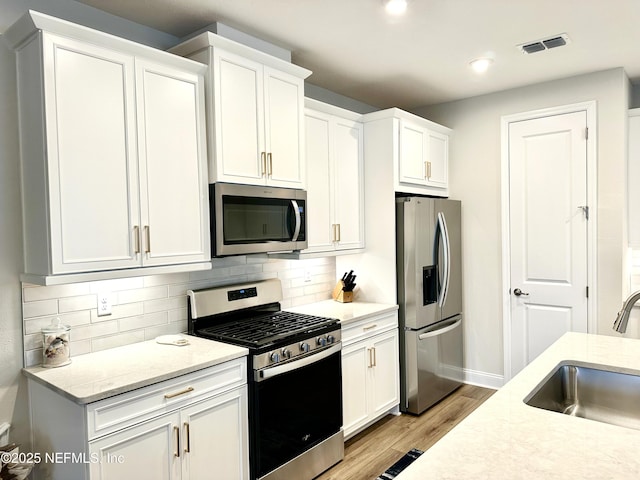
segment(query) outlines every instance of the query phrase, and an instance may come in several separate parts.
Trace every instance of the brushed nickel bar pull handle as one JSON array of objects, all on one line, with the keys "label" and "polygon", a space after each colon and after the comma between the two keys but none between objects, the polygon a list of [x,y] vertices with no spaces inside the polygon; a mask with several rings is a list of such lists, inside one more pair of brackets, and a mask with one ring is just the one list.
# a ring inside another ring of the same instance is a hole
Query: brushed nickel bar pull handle
[{"label": "brushed nickel bar pull handle", "polygon": [[365,331],[373,329],[377,327],[377,324],[371,324],[373,325],[368,325],[370,326],[363,327],[363,331]]},{"label": "brushed nickel bar pull handle", "polygon": [[190,427],[188,422],[184,422],[185,433],[186,441],[186,445],[184,451],[186,453],[190,453]]},{"label": "brushed nickel bar pull handle", "polygon": [[169,394],[165,394],[164,397],[165,399],[169,399],[194,391],[194,389],[193,387],[189,387],[181,391]]},{"label": "brushed nickel bar pull handle", "polygon": [[150,253],[151,248],[150,241],[150,228],[147,224],[144,228],[145,232],[145,237],[146,245],[145,252],[146,254]]},{"label": "brushed nickel bar pull handle", "polygon": [[341,240],[341,224],[337,224],[337,241],[340,242]]},{"label": "brushed nickel bar pull handle", "polygon": [[269,164],[268,175],[271,176],[272,176],[273,171],[272,166],[272,154],[270,151],[267,155]]},{"label": "brushed nickel bar pull handle", "polygon": [[180,430],[178,426],[173,426],[174,430],[176,442],[176,449],[174,453],[174,457],[180,457]]},{"label": "brushed nickel bar pull handle", "polygon": [[332,242],[336,242],[336,224],[332,224]]},{"label": "brushed nickel bar pull handle", "polygon": [[426,160],[424,163],[424,176],[426,180],[428,177],[428,163]]},{"label": "brushed nickel bar pull handle", "polygon": [[369,363],[368,368],[372,368],[373,367],[372,352],[372,348],[370,348],[366,350],[368,350],[369,358]]},{"label": "brushed nickel bar pull handle", "polygon": [[138,225],[133,226],[134,244],[134,253],[139,255],[140,251],[140,229]]},{"label": "brushed nickel bar pull handle", "polygon": [[430,180],[431,176],[431,167],[432,163],[430,161],[428,162],[427,163],[428,168],[427,172],[428,170],[428,175],[427,175]]},{"label": "brushed nickel bar pull handle", "polygon": [[373,352],[373,367],[377,366],[377,362],[376,349],[375,347],[372,348]]},{"label": "brushed nickel bar pull handle", "polygon": [[266,152],[261,152],[261,168],[262,166],[261,176],[265,176],[266,172]]}]

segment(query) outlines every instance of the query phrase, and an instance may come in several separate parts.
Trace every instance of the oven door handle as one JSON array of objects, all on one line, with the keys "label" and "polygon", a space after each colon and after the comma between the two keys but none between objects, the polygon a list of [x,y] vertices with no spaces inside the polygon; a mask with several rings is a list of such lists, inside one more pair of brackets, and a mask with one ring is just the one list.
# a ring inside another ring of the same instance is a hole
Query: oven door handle
[{"label": "oven door handle", "polygon": [[295,360],[284,364],[255,371],[254,375],[257,382],[263,381],[294,370],[309,365],[326,358],[336,353],[341,351],[341,343],[338,343],[330,347],[317,353],[313,353],[304,357],[299,360]]}]

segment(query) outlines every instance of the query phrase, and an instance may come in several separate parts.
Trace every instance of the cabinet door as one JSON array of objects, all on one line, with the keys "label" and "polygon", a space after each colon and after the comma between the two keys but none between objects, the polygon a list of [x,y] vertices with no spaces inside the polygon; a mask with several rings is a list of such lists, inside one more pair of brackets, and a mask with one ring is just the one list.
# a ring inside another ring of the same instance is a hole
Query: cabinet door
[{"label": "cabinet door", "polygon": [[333,160],[332,164],[334,175],[333,201],[334,207],[334,223],[338,225],[338,235],[336,249],[342,250],[364,247],[364,224],[363,149],[363,127],[362,123],[336,118],[333,130]]},{"label": "cabinet door", "polygon": [[205,261],[210,259],[208,202],[204,102],[204,76],[185,72],[168,66],[136,60],[136,76],[141,203],[142,261],[144,265],[159,265]]},{"label": "cabinet door", "polygon": [[449,139],[448,135],[433,131],[428,131],[428,162],[429,167],[427,171],[427,184],[431,186],[444,188],[448,188],[448,145]]},{"label": "cabinet door", "polygon": [[305,184],[305,168],[303,144],[304,106],[304,81],[295,76],[264,66],[265,95],[265,118],[268,185],[296,188],[303,188]]},{"label": "cabinet door", "polygon": [[139,266],[135,253],[134,227],[139,219],[139,203],[135,138],[134,61],[132,56],[45,33],[43,39],[44,79],[48,166],[52,274],[113,269]]},{"label": "cabinet door", "polygon": [[370,398],[371,402],[371,415],[374,416],[391,408],[399,403],[399,373],[398,330],[395,329],[389,332],[375,336],[372,340],[371,346],[373,349],[373,360],[374,366],[370,371],[372,381]]},{"label": "cabinet door", "polygon": [[305,117],[306,149],[306,157],[308,177],[307,188],[307,196],[308,204],[312,206],[307,212],[308,252],[322,251],[330,251],[334,249],[334,242],[332,226],[332,187],[330,161],[330,139],[331,117],[322,113],[308,110]]},{"label": "cabinet door", "polygon": [[210,145],[215,151],[215,180],[253,184],[264,184],[266,176],[266,154],[264,138],[264,100],[263,65],[234,54],[217,49],[214,53],[213,67],[214,99],[214,111],[215,145]]},{"label": "cabinet door", "polygon": [[368,345],[363,341],[344,347],[342,351],[342,374],[343,396],[343,424],[344,432],[346,437],[355,431],[368,420],[368,406],[369,402],[367,390],[367,381],[371,367],[371,363]]},{"label": "cabinet door", "polygon": [[249,479],[248,458],[248,439],[247,386],[240,388],[183,409],[181,413],[183,471],[183,479],[199,480],[213,477],[228,480]]},{"label": "cabinet door", "polygon": [[90,480],[119,480],[131,478],[162,480],[180,479],[181,449],[179,435],[179,413],[165,415],[120,431],[89,443],[90,461]]},{"label": "cabinet door", "polygon": [[426,185],[428,152],[428,133],[426,128],[403,119],[400,121],[399,150],[399,182],[403,183],[419,185]]}]

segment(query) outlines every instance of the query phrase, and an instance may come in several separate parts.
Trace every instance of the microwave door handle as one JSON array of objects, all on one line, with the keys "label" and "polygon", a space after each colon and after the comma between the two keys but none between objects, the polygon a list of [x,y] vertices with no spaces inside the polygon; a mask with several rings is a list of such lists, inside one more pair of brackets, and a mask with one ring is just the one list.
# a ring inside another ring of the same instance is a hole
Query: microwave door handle
[{"label": "microwave door handle", "polygon": [[295,222],[296,220],[294,231],[291,240],[293,241],[297,241],[300,232],[301,224],[301,217],[298,204],[296,200],[291,200],[291,202],[295,217]]}]

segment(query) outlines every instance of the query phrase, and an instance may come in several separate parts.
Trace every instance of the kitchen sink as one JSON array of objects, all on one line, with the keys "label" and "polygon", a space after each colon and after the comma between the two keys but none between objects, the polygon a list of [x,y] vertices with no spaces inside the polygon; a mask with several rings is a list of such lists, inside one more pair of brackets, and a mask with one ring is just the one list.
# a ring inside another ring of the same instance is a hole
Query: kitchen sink
[{"label": "kitchen sink", "polygon": [[622,369],[608,370],[606,366],[586,364],[575,362],[563,362],[546,377],[524,400],[527,405],[551,411],[640,430],[640,372],[626,372]]}]

